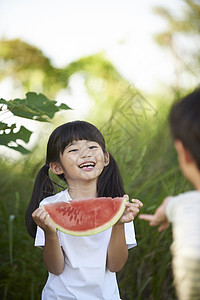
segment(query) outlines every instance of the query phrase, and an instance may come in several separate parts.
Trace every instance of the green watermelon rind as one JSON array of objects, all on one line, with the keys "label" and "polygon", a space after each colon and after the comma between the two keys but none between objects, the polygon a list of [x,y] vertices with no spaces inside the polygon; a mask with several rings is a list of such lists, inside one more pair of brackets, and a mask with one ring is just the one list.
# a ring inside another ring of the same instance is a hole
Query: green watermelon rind
[{"label": "green watermelon rind", "polygon": [[[66,234],[74,236],[89,236],[97,234],[104,231],[108,229],[117,223],[120,218],[123,214],[125,210],[126,206],[125,205],[126,200],[124,199],[121,204],[120,208],[111,220],[98,227],[92,229],[81,231],[77,231],[66,229],[60,226],[55,222],[53,221],[51,217],[50,216],[50,220],[58,230]],[[45,210],[44,205],[42,205],[39,207]]]}]

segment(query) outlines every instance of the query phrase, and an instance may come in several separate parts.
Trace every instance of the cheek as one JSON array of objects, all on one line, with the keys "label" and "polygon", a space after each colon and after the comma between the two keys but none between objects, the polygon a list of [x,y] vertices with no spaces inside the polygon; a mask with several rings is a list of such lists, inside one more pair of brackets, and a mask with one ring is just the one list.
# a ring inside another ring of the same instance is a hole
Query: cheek
[{"label": "cheek", "polygon": [[67,158],[69,159],[67,160],[69,165],[72,165],[77,164],[78,158],[78,156],[77,155],[73,155]]},{"label": "cheek", "polygon": [[70,155],[66,156],[63,156],[62,161],[63,164],[68,166],[69,164],[71,166],[75,164],[75,162],[76,164],[78,159],[77,155]]},{"label": "cheek", "polygon": [[96,167],[94,171],[95,176],[97,176],[97,177],[103,172],[104,166],[102,163],[97,166]]},{"label": "cheek", "polygon": [[99,158],[97,166],[98,165],[97,167],[100,172],[102,172],[106,165],[104,156],[102,156],[100,157]]},{"label": "cheek", "polygon": [[97,157],[97,161],[102,164],[104,164],[105,160],[104,154],[102,153],[97,153],[99,154],[95,157]]}]

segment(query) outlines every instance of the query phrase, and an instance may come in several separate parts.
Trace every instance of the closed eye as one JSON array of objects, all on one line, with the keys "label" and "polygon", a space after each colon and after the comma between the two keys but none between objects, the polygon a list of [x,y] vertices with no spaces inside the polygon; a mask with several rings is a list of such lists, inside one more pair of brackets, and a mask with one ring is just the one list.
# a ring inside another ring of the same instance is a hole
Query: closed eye
[{"label": "closed eye", "polygon": [[89,149],[99,148],[97,146],[89,146]]}]

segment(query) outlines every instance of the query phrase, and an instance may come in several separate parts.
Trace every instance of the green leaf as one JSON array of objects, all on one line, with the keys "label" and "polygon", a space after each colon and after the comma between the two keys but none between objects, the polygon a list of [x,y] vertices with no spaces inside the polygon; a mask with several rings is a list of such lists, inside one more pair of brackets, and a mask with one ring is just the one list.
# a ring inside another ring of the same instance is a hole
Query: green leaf
[{"label": "green leaf", "polygon": [[[11,111],[14,115],[25,118],[45,122],[49,122],[54,117],[55,113],[61,110],[65,110],[72,109],[63,103],[58,107],[55,100],[50,100],[42,94],[37,94],[33,92],[26,93],[26,99],[16,99],[8,101],[2,98],[0,99],[0,103],[7,106],[7,110]],[[14,132],[14,129],[16,129],[16,123],[10,126],[0,121],[0,132],[1,130],[0,139],[0,145],[3,145],[20,152],[24,154],[31,152],[17,142],[17,140],[21,140],[28,144],[32,132],[25,127],[21,126],[18,132]],[[10,143],[15,142],[15,146]]]},{"label": "green leaf", "polygon": [[13,125],[9,127],[6,129],[10,129],[10,131],[11,132],[7,133],[5,131],[1,134],[0,135],[0,144],[2,145],[6,145],[10,142],[16,142],[17,139],[23,140],[24,142],[28,143],[32,132],[28,130],[28,129],[23,126],[21,126],[18,132],[14,133],[13,130],[17,126],[13,126]]},{"label": "green leaf", "polygon": [[65,110],[72,109],[70,107],[63,103],[61,103],[60,106],[57,107],[61,110]]},{"label": "green leaf", "polygon": [[[0,134],[0,145],[3,145],[16,150],[24,154],[25,154],[29,153],[29,150],[28,150],[21,145],[19,144],[17,140],[21,140],[27,143],[29,142],[32,132],[23,126],[20,127],[19,131],[15,133],[15,132],[12,131],[16,128],[16,125],[14,124],[10,126],[4,123],[0,123],[0,128],[3,132],[4,133]],[[14,146],[10,145],[11,142],[15,142],[16,144],[16,146]],[[10,130],[9,134],[5,132],[5,130]]]},{"label": "green leaf", "polygon": [[17,144],[17,146],[15,146],[7,145],[8,148],[15,150],[21,153],[22,154],[29,154],[30,152],[30,151],[21,145]]},{"label": "green leaf", "polygon": [[12,129],[12,130],[16,128],[16,124],[12,124],[10,127],[8,124],[1,122],[0,123],[0,130],[6,131],[4,130],[8,129]]},{"label": "green leaf", "polygon": [[55,113],[61,110],[66,110],[70,109],[67,105],[63,104],[59,105],[61,106],[56,106],[56,101],[54,100],[50,100],[45,96],[42,94],[37,94],[33,92],[30,92],[26,94],[26,98],[24,99],[16,99],[8,101],[4,99],[0,98],[0,103],[7,105],[8,110],[9,110],[15,115],[21,117],[35,120],[44,122],[48,122],[54,117]]}]

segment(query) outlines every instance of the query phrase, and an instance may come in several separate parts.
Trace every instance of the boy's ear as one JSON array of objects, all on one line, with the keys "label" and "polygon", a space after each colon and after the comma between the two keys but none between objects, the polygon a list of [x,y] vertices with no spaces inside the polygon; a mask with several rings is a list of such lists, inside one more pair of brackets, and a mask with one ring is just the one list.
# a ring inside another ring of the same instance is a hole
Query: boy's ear
[{"label": "boy's ear", "polygon": [[174,145],[178,155],[179,161],[182,162],[190,163],[191,162],[194,160],[192,155],[188,149],[183,145],[182,141],[178,140],[175,140]]},{"label": "boy's ear", "polygon": [[49,165],[51,170],[54,174],[59,175],[64,173],[62,168],[59,163],[55,162],[51,162]]},{"label": "boy's ear", "polygon": [[104,155],[104,166],[107,166],[108,165],[110,161],[109,154],[107,151]]}]

